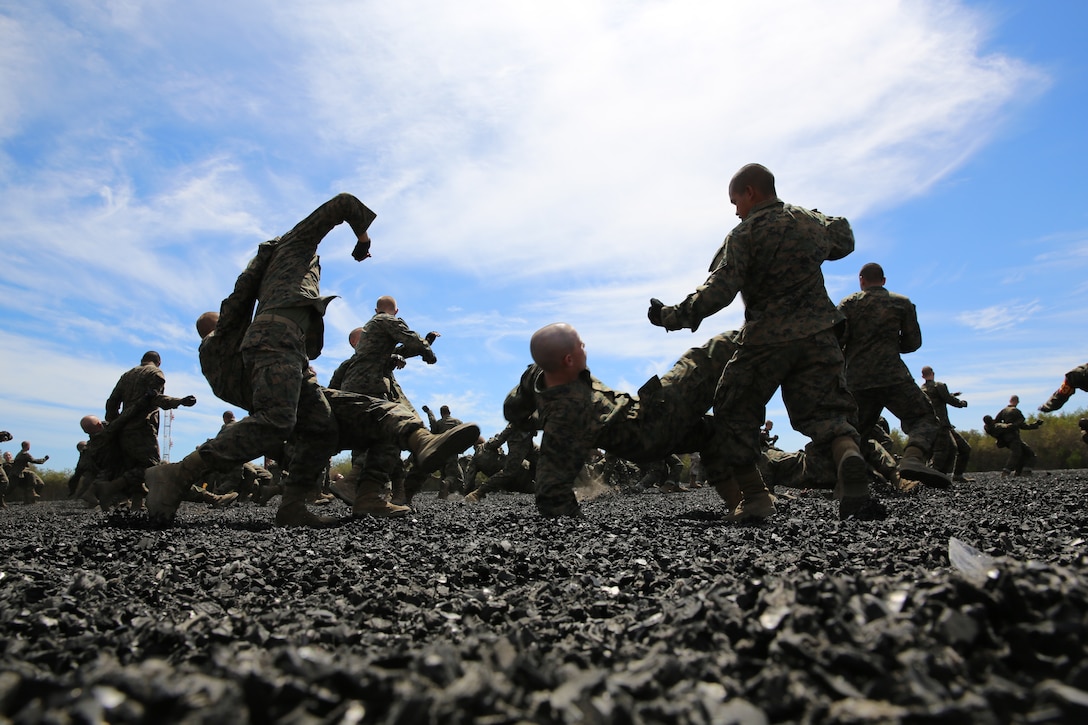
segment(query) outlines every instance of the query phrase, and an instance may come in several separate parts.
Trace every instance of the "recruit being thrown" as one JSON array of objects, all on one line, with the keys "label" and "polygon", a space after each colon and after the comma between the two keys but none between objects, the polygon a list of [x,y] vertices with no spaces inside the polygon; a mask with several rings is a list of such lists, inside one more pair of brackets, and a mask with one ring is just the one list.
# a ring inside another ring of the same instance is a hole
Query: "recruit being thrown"
[{"label": "recruit being thrown", "polygon": [[734,332],[723,333],[684,354],[666,375],[649,379],[635,396],[611,389],[589,373],[584,345],[577,331],[567,323],[553,323],[533,333],[530,349],[533,361],[504,402],[504,417],[515,427],[527,429],[537,424],[543,429],[536,475],[536,504],[539,512],[546,517],[578,516],[582,513],[574,491],[575,480],[598,448],[631,462],[653,462],[674,453],[700,451],[708,480],[727,503],[731,519],[762,519],[776,512],[773,500],[765,486],[741,492],[717,452],[713,428],[704,413],[710,408],[722,369],[737,349]]},{"label": "recruit being thrown", "polygon": [[709,278],[681,303],[668,306],[652,298],[648,314],[651,323],[672,330],[697,330],[703,319],[730,305],[739,293],[745,302],[745,317],[736,354],[724,368],[714,400],[714,418],[720,450],[743,492],[766,490],[757,465],[760,449],[760,428],[766,418],[766,405],[779,388],[794,428],[812,440],[805,465],[821,467],[817,479],[835,478],[840,518],[877,519],[886,516],[884,506],[870,497],[867,465],[861,454],[855,401],[845,387],[843,354],[834,331],[843,318],[827,295],[821,267],[825,260],[839,260],[854,251],[854,235],[847,220],[784,203],[777,195],[773,173],[759,164],[743,166],[729,182],[729,197],[741,222],[731,231],[711,261]]}]

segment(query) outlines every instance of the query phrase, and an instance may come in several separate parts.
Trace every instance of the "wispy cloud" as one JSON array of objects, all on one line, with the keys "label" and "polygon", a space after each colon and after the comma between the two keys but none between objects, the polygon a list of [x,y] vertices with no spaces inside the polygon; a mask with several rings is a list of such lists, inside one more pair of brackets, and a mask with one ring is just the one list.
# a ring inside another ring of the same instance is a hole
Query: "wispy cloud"
[{"label": "wispy cloud", "polygon": [[[1022,60],[986,51],[987,18],[956,3],[787,2],[769,19],[764,8],[717,2],[463,2],[196,2],[24,4],[0,10],[0,241],[5,251],[5,277],[0,283],[6,334],[0,362],[29,404],[84,407],[102,401],[118,375],[143,348],[169,352],[171,383],[199,383],[192,320],[223,298],[258,242],[284,232],[334,192],[351,190],[376,210],[374,258],[361,266],[349,261],[350,234],[336,230],[322,246],[323,287],[343,297],[330,308],[328,353],[316,362],[324,375],[346,354],[346,332],[367,319],[378,294],[396,294],[412,327],[442,331],[437,366],[413,366],[404,376],[424,400],[441,397],[496,425],[502,396],[526,358],[526,336],[542,324],[562,318],[581,329],[595,369],[610,381],[643,380],[713,333],[742,323],[740,302],[707,321],[700,333],[665,333],[644,323],[649,296],[676,302],[703,281],[711,255],[736,221],[724,190],[729,177],[742,162],[763,161],[776,171],[784,199],[861,220],[927,191],[1000,131],[1008,109],[1046,90],[1050,79]],[[956,319],[973,330],[997,330],[1040,313],[1042,302],[1023,302],[964,314]],[[186,450],[200,440],[199,426],[215,420],[200,409],[177,419]],[[855,287],[853,265],[827,270],[829,293],[836,300]],[[46,357],[59,365],[25,363]]]},{"label": "wispy cloud", "polygon": [[964,312],[957,316],[957,320],[962,324],[974,330],[988,332],[1003,330],[1026,322],[1043,309],[1037,300],[1027,302],[1015,302],[1005,305],[993,306],[978,310]]}]

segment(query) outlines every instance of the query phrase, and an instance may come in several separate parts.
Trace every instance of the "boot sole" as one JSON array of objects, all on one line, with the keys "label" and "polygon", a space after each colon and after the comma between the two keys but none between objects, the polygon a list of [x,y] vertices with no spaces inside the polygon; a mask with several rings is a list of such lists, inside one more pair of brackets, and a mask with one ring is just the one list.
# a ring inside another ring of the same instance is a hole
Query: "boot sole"
[{"label": "boot sole", "polygon": [[899,467],[900,478],[916,481],[926,486],[941,489],[946,489],[950,487],[952,481],[946,475],[922,465],[923,466],[907,463],[906,467],[902,460]]},{"label": "boot sole", "polygon": [[464,424],[452,429],[443,435],[448,437],[433,451],[426,457],[417,458],[417,466],[420,473],[427,474],[438,470],[447,459],[464,451],[473,445],[480,436],[480,428],[474,424]]}]

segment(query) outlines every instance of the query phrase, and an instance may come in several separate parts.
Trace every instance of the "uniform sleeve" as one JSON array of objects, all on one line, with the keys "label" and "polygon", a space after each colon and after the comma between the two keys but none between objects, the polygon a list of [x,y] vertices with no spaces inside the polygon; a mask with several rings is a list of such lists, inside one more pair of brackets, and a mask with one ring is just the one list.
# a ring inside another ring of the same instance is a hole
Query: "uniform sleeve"
[{"label": "uniform sleeve", "polygon": [[561,393],[557,394],[552,390],[540,409],[543,429],[540,453],[536,471],[537,498],[546,502],[563,502],[573,496],[574,482],[587,460],[591,444],[589,440],[593,410],[587,397],[592,394],[588,386],[575,383],[567,385]]},{"label": "uniform sleeve", "polygon": [[899,352],[904,353],[910,353],[919,349],[922,344],[922,336],[917,316],[915,304],[907,302],[906,309],[900,332]]},{"label": "uniform sleeve", "polygon": [[283,242],[318,244],[336,226],[343,222],[347,222],[358,237],[366,233],[369,227],[377,215],[351,194],[341,193],[324,203],[306,218],[298,223],[292,230],[283,236]]},{"label": "uniform sleeve", "polygon": [[120,407],[123,400],[123,392],[120,379],[107,399],[105,406],[105,422],[109,423],[116,419],[120,413]]},{"label": "uniform sleeve", "polygon": [[418,356],[428,363],[436,363],[436,356],[428,343],[416,333],[408,328],[407,324],[401,318],[397,318],[390,332],[399,345],[397,353],[405,358]]}]

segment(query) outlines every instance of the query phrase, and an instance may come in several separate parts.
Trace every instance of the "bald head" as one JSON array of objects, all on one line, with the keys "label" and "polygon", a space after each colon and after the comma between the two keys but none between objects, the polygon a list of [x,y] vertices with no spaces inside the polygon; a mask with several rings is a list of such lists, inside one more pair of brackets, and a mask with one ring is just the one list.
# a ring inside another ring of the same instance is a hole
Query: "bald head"
[{"label": "bald head", "polygon": [[101,420],[96,415],[87,415],[80,419],[80,427],[83,432],[89,435],[103,431],[104,426]]},{"label": "bald head", "polygon": [[141,359],[141,364],[146,364],[150,363],[161,367],[161,357],[158,352],[152,350],[145,352]]},{"label": "bald head", "polygon": [[213,332],[216,328],[219,316],[219,312],[209,311],[200,315],[197,319],[196,324],[196,328],[202,340]]},{"label": "bald head", "polygon": [[358,345],[361,335],[363,331],[363,327],[357,327],[350,332],[348,337],[349,345],[354,349]]},{"label": "bald head", "polygon": [[1018,406],[1018,405],[1020,401],[1018,396],[1014,395],[1010,397],[1009,404],[1013,406]]},{"label": "bald head", "polygon": [[935,374],[933,368],[929,366],[923,366],[921,372],[923,379],[928,380],[932,380]]},{"label": "bald head", "polygon": [[764,165],[752,163],[744,166],[730,179],[729,192],[742,192],[749,187],[761,197],[765,199],[777,197],[774,175]]},{"label": "bald head", "polygon": [[530,350],[533,361],[547,373],[558,373],[571,364],[570,356],[575,356],[582,348],[582,342],[578,333],[572,326],[566,323],[553,323],[536,331],[533,335],[530,342]]},{"label": "bald head", "polygon": [[383,296],[378,298],[375,308],[376,312],[394,315],[397,313],[398,309],[396,301],[392,296]]}]

